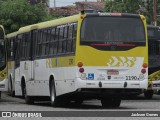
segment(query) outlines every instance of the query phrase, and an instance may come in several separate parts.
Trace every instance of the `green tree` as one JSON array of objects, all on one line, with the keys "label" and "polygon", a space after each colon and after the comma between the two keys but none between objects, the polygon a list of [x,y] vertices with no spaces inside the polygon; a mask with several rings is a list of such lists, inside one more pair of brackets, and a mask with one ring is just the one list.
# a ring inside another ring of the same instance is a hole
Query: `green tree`
[{"label": "green tree", "polygon": [[142,0],[139,0],[135,2],[135,0],[106,0],[106,5],[105,10],[111,12],[115,12],[113,11],[120,12],[135,13],[137,13],[135,12],[139,9],[139,5],[142,5],[143,1],[142,3]]},{"label": "green tree", "polygon": [[51,16],[47,14],[46,9],[44,5],[40,3],[36,5],[32,5],[27,2],[27,0],[0,0],[0,24],[4,25],[7,34],[8,33],[15,31],[16,31],[21,27],[28,25],[33,24],[46,20],[54,19],[55,17],[56,16]]},{"label": "green tree", "polygon": [[[142,14],[146,17],[147,21],[148,25],[149,24],[153,23],[154,19],[153,18],[153,0],[135,0],[137,1],[133,0],[105,0],[106,2],[105,11],[108,12],[114,12],[133,13],[138,14],[136,13]],[[160,0],[157,0],[157,11],[160,11]],[[160,21],[160,17],[157,17],[158,24]],[[159,12],[158,14],[160,14]]]}]

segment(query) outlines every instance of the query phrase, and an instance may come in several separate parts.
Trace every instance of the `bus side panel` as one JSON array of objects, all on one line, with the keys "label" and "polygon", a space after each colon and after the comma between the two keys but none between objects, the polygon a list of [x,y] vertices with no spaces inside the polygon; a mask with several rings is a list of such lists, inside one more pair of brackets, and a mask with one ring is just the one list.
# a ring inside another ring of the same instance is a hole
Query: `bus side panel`
[{"label": "bus side panel", "polygon": [[[46,59],[37,60],[39,59],[35,60],[31,62],[30,60],[29,65],[29,66],[28,66],[30,70],[29,75],[28,73],[29,79],[27,76],[27,84],[26,82],[27,88],[27,92],[29,93],[26,93],[30,96],[47,96],[51,95],[49,93],[49,82],[48,69],[46,67]],[[29,67],[30,65],[32,67]]]},{"label": "bus side panel", "polygon": [[[54,77],[56,88],[56,94],[57,96],[60,95],[70,92],[74,91],[75,85],[75,67],[63,67],[66,65],[58,64],[62,66],[59,66],[57,69],[58,63],[63,60],[62,59],[60,60],[59,61],[53,58],[48,58],[50,59],[36,60],[34,61],[33,66],[34,67],[33,70],[31,70],[33,74],[33,80],[30,80],[29,82],[28,78],[26,83],[27,89],[27,94],[31,96],[49,96],[49,79],[51,75],[54,75]],[[57,61],[57,65],[55,67],[55,61]],[[25,76],[25,72],[21,74],[24,74]],[[64,59],[63,61],[65,61]],[[24,66],[23,64],[22,66]]]},{"label": "bus side panel", "polygon": [[20,73],[20,67],[16,67],[18,68],[15,68],[15,95],[18,96],[22,96],[21,82]]}]

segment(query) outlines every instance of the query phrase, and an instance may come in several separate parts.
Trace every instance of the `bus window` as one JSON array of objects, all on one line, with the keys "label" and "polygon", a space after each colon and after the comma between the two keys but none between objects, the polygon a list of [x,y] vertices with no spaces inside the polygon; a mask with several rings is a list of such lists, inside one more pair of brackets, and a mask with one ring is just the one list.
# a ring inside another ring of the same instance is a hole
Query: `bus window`
[{"label": "bus window", "polygon": [[[83,45],[99,44],[110,44],[119,46],[117,45],[120,44],[130,44],[135,45],[132,47],[139,46],[144,46],[146,45],[145,36],[144,26],[142,21],[140,20],[142,19],[134,18],[112,17],[95,17],[91,16],[93,17],[86,17],[83,21],[81,31],[81,40],[80,44]],[[129,48],[119,47],[121,46],[117,47],[114,50],[123,50],[133,48],[130,46]],[[108,47],[105,47],[105,50],[112,50]],[[100,49],[102,49],[101,47]],[[104,27],[105,26],[107,27]]]},{"label": "bus window", "polygon": [[5,52],[4,43],[4,39],[0,39],[0,67],[4,66],[5,64]]},{"label": "bus window", "polygon": [[4,29],[2,25],[0,25],[0,99],[1,97],[1,91],[8,91],[8,82],[7,75],[8,77],[7,72],[8,74],[7,69],[7,61],[6,56],[7,58],[6,42],[6,38]]}]

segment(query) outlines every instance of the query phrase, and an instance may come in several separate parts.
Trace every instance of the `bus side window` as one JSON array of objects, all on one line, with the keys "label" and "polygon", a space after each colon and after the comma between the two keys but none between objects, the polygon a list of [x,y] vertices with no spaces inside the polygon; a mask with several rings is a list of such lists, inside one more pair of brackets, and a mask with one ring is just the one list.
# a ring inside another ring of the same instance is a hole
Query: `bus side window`
[{"label": "bus side window", "polygon": [[41,35],[42,35],[41,38],[42,39],[41,42],[42,49],[41,56],[45,56],[46,50],[45,52],[46,48],[47,36],[47,30],[45,29],[46,30],[42,30]]},{"label": "bus side window", "polygon": [[22,47],[22,43],[23,35],[22,34],[17,36],[19,37],[16,39],[18,39],[17,42],[17,50],[16,48],[17,52],[16,59],[18,60],[22,59],[23,56],[22,55],[23,51]]},{"label": "bus side window", "polygon": [[55,28],[52,28],[51,31],[50,36],[49,49],[49,55],[53,55],[54,53],[54,47],[55,35],[55,31],[56,33]]},{"label": "bus side window", "polygon": [[7,40],[7,54],[8,60],[11,60],[11,42],[12,38],[8,39]]},{"label": "bus side window", "polygon": [[32,39],[33,45],[32,44],[33,47],[31,53],[32,51],[32,56],[34,59],[36,55],[37,43],[36,45],[37,41],[37,39],[38,33],[36,29],[34,32],[33,30],[33,35]]},{"label": "bus side window", "polygon": [[68,33],[68,28],[70,27],[66,26],[64,28],[64,36],[63,40],[64,38],[62,45],[63,43],[62,48],[63,53],[66,53],[67,51],[67,45]]},{"label": "bus side window", "polygon": [[73,35],[72,30],[73,30],[73,26],[71,25],[70,27],[69,25],[68,34],[67,47],[67,52],[70,53],[72,49],[72,45],[71,47]]},{"label": "bus side window", "polygon": [[30,43],[30,36],[31,38],[30,33],[25,33],[24,36],[25,41],[24,39],[25,43],[24,49],[26,50],[24,50],[25,52],[24,58],[27,60],[29,59],[30,51],[31,44]]},{"label": "bus side window", "polygon": [[67,52],[71,53],[69,52],[75,52],[76,41],[77,29],[77,24],[72,24],[74,25],[69,26],[68,33],[67,48]]},{"label": "bus side window", "polygon": [[77,24],[73,25],[73,29],[72,33],[73,31],[73,35],[72,48],[72,52],[75,52],[76,44],[77,31]]},{"label": "bus side window", "polygon": [[62,26],[61,28],[58,29],[60,29],[59,32],[58,47],[58,54],[61,54],[62,52],[62,48],[63,36],[64,34],[63,33],[64,31]]},{"label": "bus side window", "polygon": [[51,35],[50,37],[51,29],[49,29],[51,28],[47,29],[46,36],[46,42],[45,55],[48,55],[49,53],[49,45],[50,39]]},{"label": "bus side window", "polygon": [[[56,28],[56,32],[54,45],[54,54],[57,54],[58,53],[59,43],[59,38],[60,28]],[[56,48],[56,52],[55,50]]]},{"label": "bus side window", "polygon": [[37,45],[36,50],[36,56],[39,57],[41,56],[42,50],[42,31],[40,29],[38,32],[37,44],[36,42]]}]

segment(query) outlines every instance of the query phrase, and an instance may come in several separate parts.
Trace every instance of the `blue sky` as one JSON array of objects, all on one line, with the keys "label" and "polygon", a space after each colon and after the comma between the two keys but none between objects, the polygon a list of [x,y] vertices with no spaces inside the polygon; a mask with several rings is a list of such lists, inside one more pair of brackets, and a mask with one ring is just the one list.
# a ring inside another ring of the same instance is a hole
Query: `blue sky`
[{"label": "blue sky", "polygon": [[[55,0],[56,2],[56,7],[65,6],[69,5],[73,5],[73,3],[81,1],[86,1],[84,0]],[[54,0],[50,0],[50,7],[54,7]],[[93,1],[94,2],[98,0],[86,0],[89,1]]]}]

